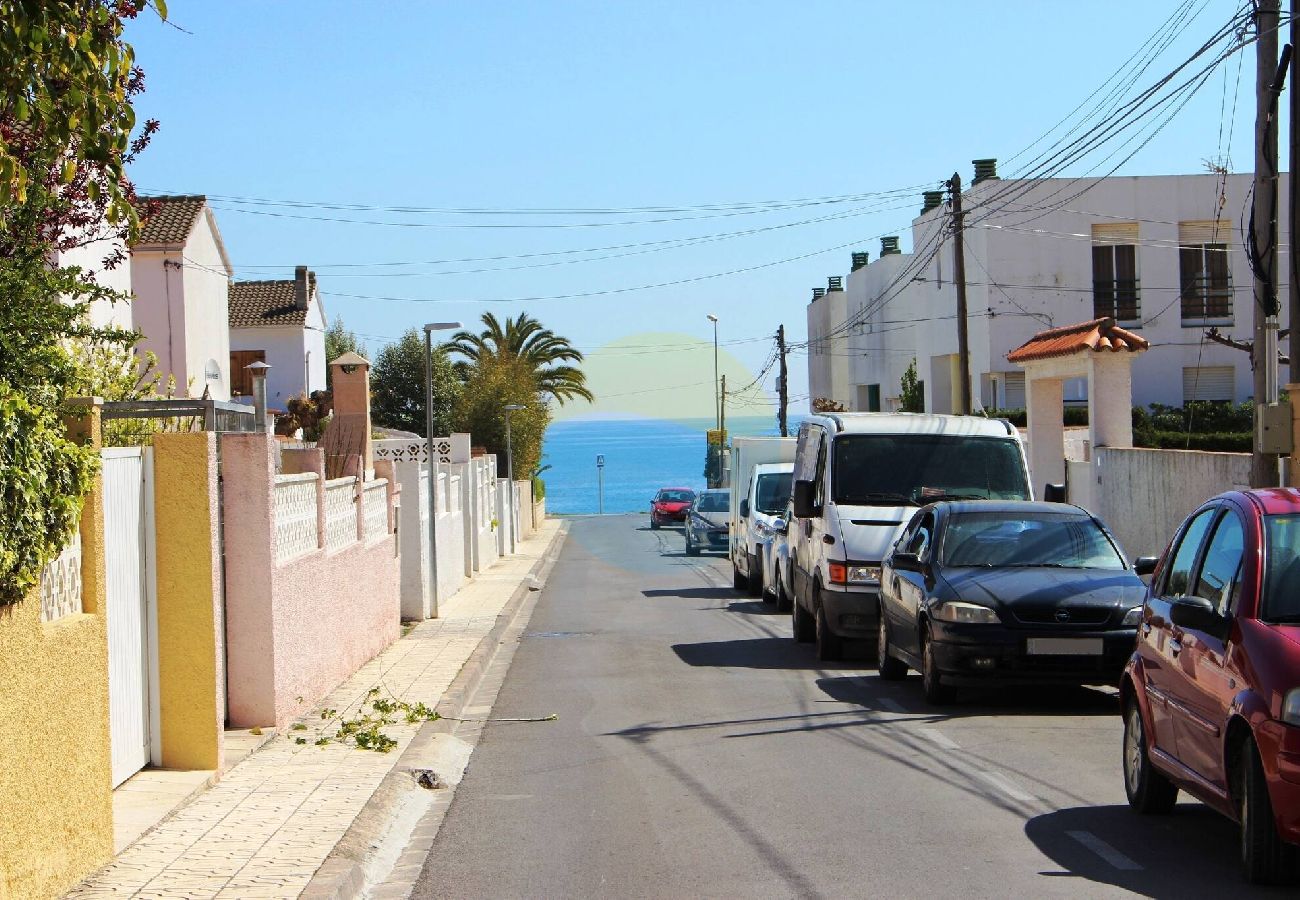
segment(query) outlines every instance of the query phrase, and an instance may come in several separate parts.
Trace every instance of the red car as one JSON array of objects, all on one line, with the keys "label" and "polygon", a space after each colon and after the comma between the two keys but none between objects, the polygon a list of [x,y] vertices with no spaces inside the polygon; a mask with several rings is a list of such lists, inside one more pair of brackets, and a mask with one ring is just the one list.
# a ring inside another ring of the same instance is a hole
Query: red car
[{"label": "red car", "polygon": [[688,510],[695,497],[695,492],[689,488],[679,487],[660,488],[652,500],[650,512],[650,528],[657,529],[663,525],[681,524],[685,522]]},{"label": "red car", "polygon": [[1124,724],[1123,766],[1128,803],[1140,813],[1170,812],[1181,789],[1241,824],[1240,851],[1248,880],[1264,884],[1294,879],[1300,859],[1300,723],[1300,491],[1285,488],[1224,493],[1208,501],[1188,517],[1159,561],[1145,557],[1134,566],[1140,574],[1153,573],[1142,613],[1135,649],[1120,685]]}]

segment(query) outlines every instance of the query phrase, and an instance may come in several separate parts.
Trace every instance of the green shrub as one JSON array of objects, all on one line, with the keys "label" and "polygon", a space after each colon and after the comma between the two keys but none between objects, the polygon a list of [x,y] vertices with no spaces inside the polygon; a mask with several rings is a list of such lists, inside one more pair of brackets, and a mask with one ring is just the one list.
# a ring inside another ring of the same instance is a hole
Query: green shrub
[{"label": "green shrub", "polygon": [[1252,432],[1194,432],[1190,434],[1182,431],[1157,430],[1145,428],[1134,432],[1134,444],[1139,447],[1145,447],[1167,449],[1184,449],[1215,452],[1250,452],[1252,448]]}]

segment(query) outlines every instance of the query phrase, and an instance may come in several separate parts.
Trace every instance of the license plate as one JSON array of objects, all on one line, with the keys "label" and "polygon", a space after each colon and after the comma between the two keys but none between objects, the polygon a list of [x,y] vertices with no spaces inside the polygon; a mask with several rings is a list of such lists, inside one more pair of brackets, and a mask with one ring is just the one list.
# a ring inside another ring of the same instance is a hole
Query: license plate
[{"label": "license plate", "polygon": [[1103,655],[1103,640],[1099,638],[1030,638],[1027,642],[1027,652],[1031,655],[1086,656]]}]

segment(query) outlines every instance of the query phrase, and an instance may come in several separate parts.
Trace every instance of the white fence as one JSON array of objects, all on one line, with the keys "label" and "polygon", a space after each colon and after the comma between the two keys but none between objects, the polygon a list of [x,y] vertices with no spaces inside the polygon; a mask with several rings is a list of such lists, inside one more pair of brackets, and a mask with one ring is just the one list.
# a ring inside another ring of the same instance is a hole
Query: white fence
[{"label": "white fence", "polygon": [[362,488],[362,502],[364,522],[364,534],[367,545],[383,538],[388,532],[388,523],[387,480],[381,478],[365,483]]},{"label": "white fence", "polygon": [[274,503],[277,565],[318,549],[318,516],[317,475],[313,473],[288,475],[277,475],[274,489]]},{"label": "white fence", "polygon": [[83,610],[81,569],[82,549],[79,529],[74,531],[71,540],[58,557],[45,566],[40,579],[41,621],[51,622],[68,615],[80,614]]},{"label": "white fence", "polygon": [[334,551],[348,546],[358,540],[358,531],[355,505],[356,499],[356,479],[350,476],[325,481],[325,545],[327,551]]}]

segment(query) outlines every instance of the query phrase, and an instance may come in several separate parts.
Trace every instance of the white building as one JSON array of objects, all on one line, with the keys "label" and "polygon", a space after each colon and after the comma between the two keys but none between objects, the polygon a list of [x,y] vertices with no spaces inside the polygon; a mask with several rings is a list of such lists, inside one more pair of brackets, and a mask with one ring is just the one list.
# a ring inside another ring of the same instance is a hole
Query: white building
[{"label": "white building", "polygon": [[229,289],[230,362],[235,396],[251,395],[251,374],[244,368],[257,360],[272,366],[267,373],[267,398],[270,409],[285,410],[291,397],[310,394],[326,388],[325,332],[326,315],[317,290],[316,276],[305,266],[298,266],[294,279],[232,282]]},{"label": "white building", "polygon": [[[970,364],[975,407],[1023,408],[1024,375],[1005,355],[1041,330],[1108,316],[1149,341],[1152,348],[1133,362],[1133,403],[1179,405],[1193,399],[1243,402],[1253,397],[1252,374],[1248,355],[1203,337],[1210,327],[1239,340],[1252,339],[1253,279],[1241,238],[1252,178],[1248,175],[1198,175],[1018,180],[998,180],[992,160],[980,160],[976,180],[963,194]],[[896,239],[882,239],[882,257],[869,264],[860,252],[842,290],[833,276],[827,291],[816,290],[808,312],[810,397],[832,399],[852,410],[898,409],[902,375],[914,358],[929,412],[952,412],[959,406],[959,371],[950,205],[938,191],[926,193],[923,212],[912,223],[912,253],[898,253]],[[1286,324],[1288,235],[1281,231],[1278,271],[1283,329]],[[1086,384],[1080,379],[1065,385],[1066,404],[1086,400]],[[1279,222],[1286,223],[1286,177],[1282,176]]]},{"label": "white building", "polygon": [[203,196],[155,196],[145,199],[146,207],[140,236],[131,248],[130,286],[135,295],[131,310],[132,325],[144,335],[137,351],[151,351],[158,357],[157,371],[175,378],[175,396],[199,397],[207,393],[212,399],[227,400],[231,393],[229,336],[227,326],[227,303],[230,279],[233,271],[213,213]]}]

